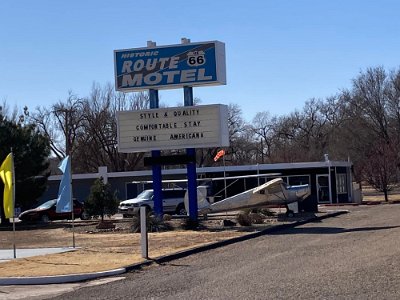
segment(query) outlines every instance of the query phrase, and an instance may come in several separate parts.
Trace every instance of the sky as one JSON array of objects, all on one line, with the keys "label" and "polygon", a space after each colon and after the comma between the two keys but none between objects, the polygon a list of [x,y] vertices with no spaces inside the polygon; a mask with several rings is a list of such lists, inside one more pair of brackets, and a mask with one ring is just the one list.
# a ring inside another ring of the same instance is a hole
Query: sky
[{"label": "sky", "polygon": [[[40,106],[49,107],[59,101],[67,100],[69,90],[80,97],[88,96],[94,82],[103,85],[109,83],[114,84],[114,50],[145,47],[149,40],[156,42],[158,46],[179,44],[184,37],[196,42],[217,40],[225,43],[227,85],[193,88],[194,96],[201,99],[201,104],[236,104],[242,109],[244,120],[251,121],[258,112],[268,111],[271,115],[281,116],[302,109],[306,101],[312,98],[324,99],[350,87],[354,78],[369,67],[383,66],[388,70],[399,68],[400,42],[399,36],[400,28],[400,0],[305,0],[222,1],[212,0],[193,1],[73,0],[66,1],[48,0],[1,0],[0,5],[0,102],[20,108],[26,105],[31,111]],[[159,91],[160,101],[169,107],[183,102],[183,89]]]}]

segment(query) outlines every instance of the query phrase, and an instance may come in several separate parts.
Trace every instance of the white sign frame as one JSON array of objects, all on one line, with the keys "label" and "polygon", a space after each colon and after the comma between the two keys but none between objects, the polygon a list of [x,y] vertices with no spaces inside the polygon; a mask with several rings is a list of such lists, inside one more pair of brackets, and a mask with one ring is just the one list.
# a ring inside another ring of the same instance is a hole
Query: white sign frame
[{"label": "white sign frame", "polygon": [[153,150],[167,150],[193,148],[225,147],[229,146],[228,115],[228,106],[220,104],[213,105],[189,106],[130,111],[117,111],[117,131],[118,151],[124,153],[141,152],[145,152]]}]

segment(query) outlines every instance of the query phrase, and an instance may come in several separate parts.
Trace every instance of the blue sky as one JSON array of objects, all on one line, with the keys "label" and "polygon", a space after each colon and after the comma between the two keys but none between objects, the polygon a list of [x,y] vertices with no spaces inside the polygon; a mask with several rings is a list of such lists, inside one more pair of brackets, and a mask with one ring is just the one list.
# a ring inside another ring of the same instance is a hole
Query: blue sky
[{"label": "blue sky", "polygon": [[[100,84],[114,83],[113,50],[144,47],[149,39],[160,45],[179,44],[182,37],[190,38],[192,42],[216,40],[224,42],[226,48],[227,86],[194,88],[194,96],[200,98],[203,104],[220,103],[224,104],[235,103],[241,107],[246,120],[250,121],[258,111],[268,111],[273,115],[284,115],[302,108],[305,101],[313,97],[325,98],[351,86],[351,79],[368,67],[383,66],[388,69],[399,68],[400,42],[399,36],[400,28],[400,1],[390,0],[322,0],[208,1],[132,1],[72,0],[68,1],[44,0],[2,0],[0,6],[0,102],[6,100],[9,105],[27,106],[33,111],[37,106],[48,106],[67,98],[69,89],[81,97],[88,96],[94,81]],[[170,107],[183,102],[183,92],[179,90],[160,91],[161,101]]]}]

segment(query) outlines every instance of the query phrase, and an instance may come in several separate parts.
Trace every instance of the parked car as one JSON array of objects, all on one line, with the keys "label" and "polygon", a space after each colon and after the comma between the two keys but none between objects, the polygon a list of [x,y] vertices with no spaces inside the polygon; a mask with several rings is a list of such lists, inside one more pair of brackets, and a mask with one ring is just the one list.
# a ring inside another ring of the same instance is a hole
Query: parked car
[{"label": "parked car", "polygon": [[[66,212],[60,213],[56,212],[56,205],[57,199],[53,199],[48,201],[33,209],[27,210],[21,213],[18,217],[21,221],[38,221],[46,223],[52,220],[56,220],[71,219],[71,212]],[[74,212],[74,217],[79,218],[83,220],[88,218],[88,217],[84,210],[83,203],[75,199],[73,200]]]},{"label": "parked car", "polygon": [[[154,194],[153,190],[145,190],[135,198],[126,200],[121,202],[118,208],[119,213],[123,214],[123,217],[127,217],[139,214],[140,206],[146,206],[150,211],[154,209]],[[185,215],[187,214],[184,204],[184,198],[186,191],[185,189],[162,189],[163,207],[163,211],[166,213]]]}]

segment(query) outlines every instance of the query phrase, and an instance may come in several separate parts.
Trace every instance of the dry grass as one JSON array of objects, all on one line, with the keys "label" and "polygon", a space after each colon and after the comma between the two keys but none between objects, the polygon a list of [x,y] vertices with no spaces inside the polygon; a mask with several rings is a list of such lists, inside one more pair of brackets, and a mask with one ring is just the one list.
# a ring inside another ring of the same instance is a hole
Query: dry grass
[{"label": "dry grass", "polygon": [[[71,252],[17,259],[12,261],[0,263],[0,277],[15,277],[44,276],[104,271],[119,268],[142,261],[140,243],[140,233],[89,233],[82,231],[75,234],[75,243],[78,250]],[[206,244],[246,234],[246,232],[239,231],[233,230],[204,231],[176,230],[149,234],[149,256],[153,258]],[[72,247],[72,232],[63,228],[37,228],[39,229],[20,230],[16,231],[17,248]],[[1,231],[0,248],[8,249],[12,248],[12,231]]]},{"label": "dry grass", "polygon": [[[371,186],[365,185],[362,188],[363,198],[363,202],[384,202],[385,200],[383,192],[379,192],[374,189]],[[389,192],[389,193],[388,197],[390,202],[396,202],[400,201],[400,190],[398,189],[394,189],[393,191]]]},{"label": "dry grass", "polygon": [[2,263],[0,265],[0,273],[2,277],[19,277],[42,276],[60,275],[67,274],[76,274],[90,272],[95,272],[116,269],[136,262],[140,262],[141,258],[139,254],[126,255],[102,252],[92,252],[84,250],[79,250],[75,252],[71,252],[24,258]]}]

